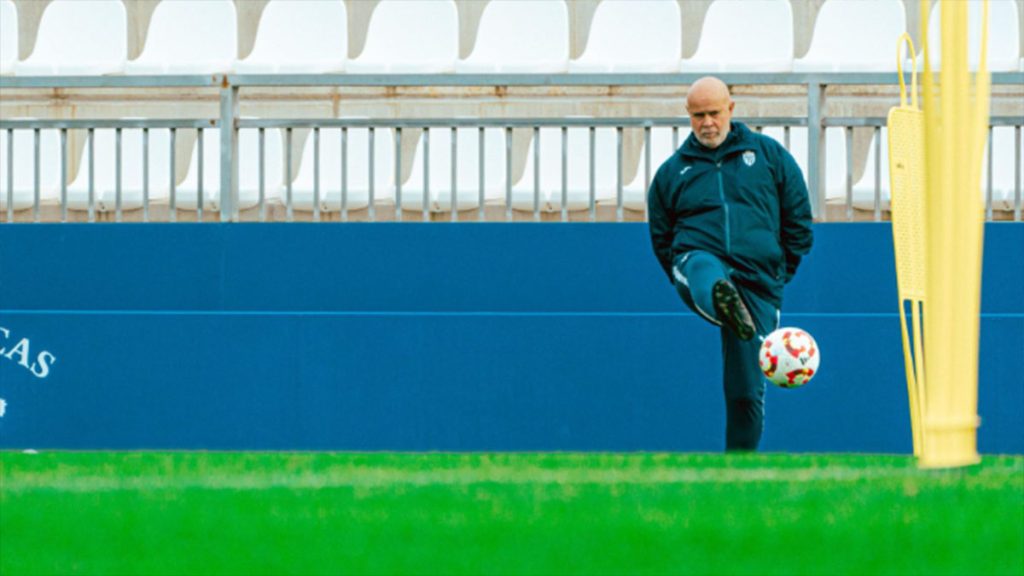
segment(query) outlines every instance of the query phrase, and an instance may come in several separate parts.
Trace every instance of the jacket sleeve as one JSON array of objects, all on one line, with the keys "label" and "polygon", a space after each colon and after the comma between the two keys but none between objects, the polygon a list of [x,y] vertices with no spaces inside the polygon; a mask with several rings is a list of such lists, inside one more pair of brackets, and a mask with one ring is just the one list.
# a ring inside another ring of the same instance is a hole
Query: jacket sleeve
[{"label": "jacket sleeve", "polygon": [[648,194],[648,222],[652,245],[654,253],[670,282],[674,284],[672,273],[672,247],[675,219],[675,215],[671,208],[667,206],[664,187],[662,180],[662,171],[659,170],[652,182]]},{"label": "jacket sleeve", "polygon": [[785,256],[786,269],[785,274],[785,282],[789,282],[794,276],[803,256],[809,254],[813,242],[812,215],[808,190],[801,170],[791,155],[780,146],[782,170],[780,171],[781,181],[779,182],[781,226],[781,243]]}]

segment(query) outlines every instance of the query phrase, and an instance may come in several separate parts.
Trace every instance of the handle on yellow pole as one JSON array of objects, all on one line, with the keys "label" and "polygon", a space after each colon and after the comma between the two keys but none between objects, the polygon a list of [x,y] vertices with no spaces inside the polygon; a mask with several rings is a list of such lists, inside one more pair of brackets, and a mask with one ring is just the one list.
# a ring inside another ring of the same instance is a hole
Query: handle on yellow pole
[{"label": "handle on yellow pole", "polygon": [[[914,455],[920,457],[923,451],[924,439],[923,424],[926,387],[923,336],[923,318],[921,313],[925,299],[926,272],[925,265],[926,228],[925,217],[924,115],[918,107],[916,56],[912,39],[905,32],[898,41],[896,57],[900,90],[900,107],[890,110],[888,118],[889,141],[890,183],[892,207],[892,225],[898,284],[901,332]],[[911,97],[909,105],[902,66],[902,49],[904,45],[908,47],[912,69]]]}]

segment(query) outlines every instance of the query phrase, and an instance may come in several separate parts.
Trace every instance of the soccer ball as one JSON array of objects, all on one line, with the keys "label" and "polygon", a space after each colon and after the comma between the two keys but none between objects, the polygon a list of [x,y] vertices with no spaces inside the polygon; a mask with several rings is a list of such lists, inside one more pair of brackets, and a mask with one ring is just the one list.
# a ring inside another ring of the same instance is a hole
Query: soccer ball
[{"label": "soccer ball", "polygon": [[810,381],[818,370],[820,362],[820,353],[816,343],[810,334],[800,328],[786,327],[774,331],[765,338],[761,346],[759,356],[759,365],[766,378],[772,383],[784,388],[792,388],[802,386]]}]

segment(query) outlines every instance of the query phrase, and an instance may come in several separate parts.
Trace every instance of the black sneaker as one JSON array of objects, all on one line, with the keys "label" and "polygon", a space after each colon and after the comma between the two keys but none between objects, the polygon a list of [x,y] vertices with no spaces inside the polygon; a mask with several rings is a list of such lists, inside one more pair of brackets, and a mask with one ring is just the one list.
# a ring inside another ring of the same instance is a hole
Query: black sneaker
[{"label": "black sneaker", "polygon": [[734,286],[726,280],[719,280],[713,287],[713,300],[718,318],[731,328],[738,338],[745,341],[753,339],[756,329],[748,309]]}]

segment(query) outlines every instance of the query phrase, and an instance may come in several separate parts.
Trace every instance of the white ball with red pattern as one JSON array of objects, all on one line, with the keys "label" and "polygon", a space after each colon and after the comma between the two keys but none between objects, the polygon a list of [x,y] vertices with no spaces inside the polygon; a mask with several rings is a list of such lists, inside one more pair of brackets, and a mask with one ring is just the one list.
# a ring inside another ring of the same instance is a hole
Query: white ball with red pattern
[{"label": "white ball with red pattern", "polygon": [[784,388],[792,388],[802,386],[808,383],[818,371],[820,360],[820,352],[815,341],[811,335],[802,329],[793,327],[785,327],[774,331],[765,338],[759,351],[759,365],[766,378],[772,383]]}]

